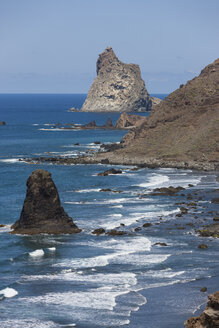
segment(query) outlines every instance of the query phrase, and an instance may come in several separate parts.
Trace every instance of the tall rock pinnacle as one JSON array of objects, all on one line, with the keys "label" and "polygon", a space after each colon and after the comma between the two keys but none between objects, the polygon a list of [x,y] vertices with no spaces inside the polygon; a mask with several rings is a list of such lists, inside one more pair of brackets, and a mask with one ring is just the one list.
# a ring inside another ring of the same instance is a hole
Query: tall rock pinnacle
[{"label": "tall rock pinnacle", "polygon": [[27,181],[27,192],[20,218],[12,227],[12,233],[19,234],[38,234],[42,233],[55,234],[68,234],[77,233],[81,231],[74,223],[65,211],[61,205],[57,189],[53,181],[49,172],[44,170],[35,170],[29,177]]},{"label": "tall rock pinnacle", "polygon": [[96,64],[97,77],[94,80],[84,104],[83,103],[82,111],[100,112],[142,112],[151,109],[151,102],[143,80],[142,80],[139,66],[135,64],[126,64],[121,62],[117,57],[111,47],[107,47],[104,52],[100,54]]}]

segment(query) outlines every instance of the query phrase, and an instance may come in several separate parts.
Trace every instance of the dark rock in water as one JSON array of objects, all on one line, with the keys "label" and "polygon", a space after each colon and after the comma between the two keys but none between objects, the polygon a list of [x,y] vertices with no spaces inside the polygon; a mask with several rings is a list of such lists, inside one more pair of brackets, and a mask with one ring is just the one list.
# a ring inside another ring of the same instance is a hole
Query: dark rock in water
[{"label": "dark rock in water", "polygon": [[145,223],[141,226],[145,228],[148,227],[152,226],[152,223]]},{"label": "dark rock in water", "polygon": [[113,190],[109,188],[104,188],[102,189],[98,190],[101,192],[111,192]]},{"label": "dark rock in water", "polygon": [[94,141],[94,144],[97,145],[101,144],[101,142],[99,141]]},{"label": "dark rock in water", "polygon": [[219,291],[215,292],[215,293],[208,296],[208,300],[207,305],[205,309],[199,317],[194,317],[187,320],[184,324],[186,328],[218,328],[219,326]]},{"label": "dark rock in water", "polygon": [[219,222],[219,217],[214,217],[213,220],[217,222]]},{"label": "dark rock in water", "polygon": [[207,287],[203,287],[203,289],[202,287],[200,291],[202,292],[206,292],[207,291]]},{"label": "dark rock in water", "polygon": [[122,174],[122,170],[117,170],[113,168],[111,169],[110,169],[106,171],[99,173],[98,172],[98,176],[106,176],[110,174]]},{"label": "dark rock in water", "polygon": [[169,187],[156,188],[153,190],[155,191],[149,194],[155,196],[157,195],[162,196],[167,196],[165,195],[172,196],[173,196],[180,191],[186,189],[180,186],[176,187],[171,186]]},{"label": "dark rock in water", "polygon": [[211,203],[218,204],[219,204],[219,198],[213,198],[211,201]]},{"label": "dark rock in water", "polygon": [[20,218],[12,227],[14,234],[38,234],[42,233],[55,234],[68,234],[77,233],[81,231],[64,210],[61,205],[57,189],[51,177],[51,174],[47,171],[39,169],[33,172],[29,177],[27,181],[27,192]]},{"label": "dark rock in water", "polygon": [[108,232],[107,233],[108,235],[113,236],[119,236],[124,235],[127,233],[124,231],[120,231],[113,229]]},{"label": "dark rock in water", "polygon": [[3,228],[7,226],[4,224],[0,224],[0,228]]},{"label": "dark rock in water", "polygon": [[6,125],[6,122],[4,121],[0,121],[0,126],[2,126]]},{"label": "dark rock in water", "polygon": [[201,244],[197,246],[199,247],[197,248],[202,249],[207,249],[209,247],[205,244]]},{"label": "dark rock in water", "polygon": [[95,229],[93,232],[92,230],[92,234],[101,235],[101,234],[105,234],[105,229],[101,228],[99,228]]},{"label": "dark rock in water", "polygon": [[146,111],[151,109],[152,103],[150,99],[143,80],[142,80],[139,66],[134,64],[126,64],[121,62],[116,56],[112,48],[108,47],[99,57],[97,61],[97,76],[93,82],[82,108],[82,111],[93,112],[129,112]]},{"label": "dark rock in water", "polygon": [[82,126],[82,128],[86,128],[84,129],[89,128],[96,128],[97,126],[95,121],[94,120],[89,123]]},{"label": "dark rock in water", "polygon": [[198,233],[201,235],[199,236],[206,237],[210,237],[219,238],[219,223],[214,223],[216,224],[212,224],[208,226],[208,227],[198,231]]},{"label": "dark rock in water", "polygon": [[113,126],[111,118],[108,118],[107,123],[101,127],[108,129],[113,128]]},{"label": "dark rock in water", "polygon": [[163,247],[168,246],[165,242],[157,242],[153,245],[156,246],[165,246]]}]

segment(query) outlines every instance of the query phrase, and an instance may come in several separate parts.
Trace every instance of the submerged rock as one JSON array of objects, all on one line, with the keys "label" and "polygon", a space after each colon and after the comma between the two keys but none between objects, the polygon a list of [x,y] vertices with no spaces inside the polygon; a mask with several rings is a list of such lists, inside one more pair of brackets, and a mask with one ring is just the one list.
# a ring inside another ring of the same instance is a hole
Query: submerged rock
[{"label": "submerged rock", "polygon": [[98,228],[94,230],[93,229],[92,234],[94,234],[98,235],[105,234],[106,230],[105,232],[105,229],[101,228]]},{"label": "submerged rock", "polygon": [[97,70],[97,75],[88,93],[88,95],[82,107],[82,111],[101,112],[143,112],[151,109],[151,102],[143,80],[142,80],[139,66],[135,64],[126,64],[121,62],[117,57],[111,47],[107,47],[103,53],[99,55],[96,66]]},{"label": "submerged rock", "polygon": [[122,174],[122,170],[117,170],[113,168],[108,170],[107,170],[103,172],[98,173],[98,176],[107,176],[113,174]]},{"label": "submerged rock", "polygon": [[57,189],[52,179],[51,174],[47,171],[40,169],[34,171],[29,177],[27,181],[27,189],[26,196],[20,218],[12,227],[14,234],[38,234],[42,233],[55,234],[68,234],[77,233],[81,231],[64,210],[61,204]]},{"label": "submerged rock", "polygon": [[205,309],[199,317],[194,317],[187,320],[184,324],[186,328],[218,328],[219,326],[219,291],[215,292],[215,293],[208,296],[208,300],[207,305]]}]

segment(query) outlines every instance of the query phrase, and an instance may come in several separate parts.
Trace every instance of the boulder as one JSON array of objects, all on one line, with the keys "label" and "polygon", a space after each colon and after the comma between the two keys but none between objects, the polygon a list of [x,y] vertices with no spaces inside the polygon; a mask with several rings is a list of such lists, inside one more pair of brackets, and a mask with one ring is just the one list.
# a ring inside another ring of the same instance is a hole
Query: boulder
[{"label": "boulder", "polygon": [[137,115],[131,115],[126,113],[122,113],[116,123],[115,126],[116,129],[122,129],[136,127],[141,125],[147,118],[143,116]]},{"label": "boulder", "polygon": [[120,231],[113,229],[108,232],[107,233],[108,235],[113,236],[119,236],[124,235],[127,233],[124,231]]},{"label": "boulder", "polygon": [[98,228],[94,230],[93,229],[92,234],[94,234],[98,235],[105,234],[105,229],[101,228]]},{"label": "boulder", "polygon": [[103,172],[98,173],[98,176],[108,176],[110,174],[114,174],[112,175],[117,174],[122,174],[122,170],[117,170],[113,168],[108,170],[107,170]]},{"label": "boulder", "polygon": [[135,64],[126,64],[121,62],[117,57],[111,47],[107,47],[104,52],[99,55],[96,66],[97,76],[92,84],[87,97],[82,107],[82,111],[93,112],[143,112],[151,109],[151,102],[143,80],[142,80],[139,66]]},{"label": "boulder", "polygon": [[6,122],[4,121],[0,121],[0,126],[2,126],[6,125]]},{"label": "boulder", "polygon": [[12,233],[17,234],[39,234],[43,233],[52,234],[68,234],[77,233],[81,231],[64,210],[61,204],[57,189],[52,179],[51,174],[47,171],[40,169],[34,171],[29,177],[27,181],[27,189],[26,196],[20,218],[11,228],[13,229]]},{"label": "boulder", "polygon": [[151,99],[152,105],[152,109],[154,109],[154,107],[162,102],[162,99],[155,97],[154,97],[149,98]]},{"label": "boulder", "polygon": [[219,291],[215,292],[215,293],[208,296],[208,300],[207,305],[205,309],[199,317],[193,317],[187,320],[184,324],[186,328],[218,328],[219,326]]}]

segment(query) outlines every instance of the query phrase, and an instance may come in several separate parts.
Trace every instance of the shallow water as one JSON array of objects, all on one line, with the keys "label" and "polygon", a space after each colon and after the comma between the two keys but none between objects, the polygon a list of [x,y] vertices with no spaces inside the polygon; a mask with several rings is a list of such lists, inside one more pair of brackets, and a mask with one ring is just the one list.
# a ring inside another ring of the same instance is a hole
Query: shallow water
[{"label": "shallow water", "polygon": [[[80,107],[85,97],[80,95],[26,95],[12,96],[0,95],[0,120],[6,120],[7,126],[0,127],[0,224],[7,224],[5,228],[0,228],[0,308],[1,328],[12,327],[56,327],[123,327],[152,328],[183,327],[183,321],[203,307],[208,294],[218,289],[219,277],[218,240],[201,238],[194,231],[202,225],[211,222],[216,206],[210,203],[212,189],[218,188],[214,173],[194,172],[188,170],[166,169],[143,169],[133,172],[131,167],[119,166],[124,174],[104,177],[96,175],[112,166],[106,165],[33,165],[20,162],[18,158],[40,156],[77,156],[91,150],[98,150],[99,145],[95,145],[93,141],[108,142],[118,142],[125,131],[94,130],[90,131],[68,131],[52,130],[48,123],[73,123],[83,124],[95,119],[98,124],[104,124],[109,114],[68,113],[67,109],[72,106]],[[19,218],[26,190],[26,179],[37,167],[49,170],[58,189],[63,207],[84,232],[76,235],[52,236],[47,235],[33,236],[9,235],[10,225]],[[169,185],[180,186],[187,188],[175,196],[150,196],[149,192],[155,188]],[[100,227],[109,230],[118,227],[128,233],[118,237],[92,235],[91,231]],[[189,214],[180,218],[176,216],[182,205],[176,203],[186,201],[189,193],[197,203],[196,208],[190,207]],[[208,250],[200,250],[197,246],[201,243],[208,244]],[[99,192],[103,188],[109,188],[120,192]],[[204,285],[208,287],[207,294],[199,291]],[[153,244],[164,241],[168,246],[164,247]],[[110,114],[114,123],[119,114]],[[153,223],[149,228],[142,228],[144,223]],[[141,227],[140,231],[134,231],[136,227]]]}]

